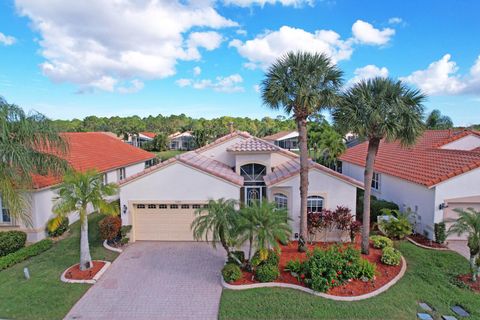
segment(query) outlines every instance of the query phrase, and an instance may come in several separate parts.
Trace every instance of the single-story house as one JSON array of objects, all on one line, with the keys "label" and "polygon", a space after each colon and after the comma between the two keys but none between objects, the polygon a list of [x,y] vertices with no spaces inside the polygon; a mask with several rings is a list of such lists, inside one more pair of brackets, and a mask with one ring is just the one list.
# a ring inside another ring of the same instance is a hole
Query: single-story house
[{"label": "single-story house", "polygon": [[182,150],[187,151],[191,150],[195,148],[195,143],[193,134],[189,131],[185,131],[187,132],[176,132],[168,136],[169,142],[169,148],[172,150]]},{"label": "single-story house", "polygon": [[[434,224],[444,221],[446,217],[455,219],[457,214],[449,209],[452,200],[457,198],[470,199],[471,203],[462,203],[463,207],[476,206],[473,200],[480,195],[480,132],[472,130],[426,130],[414,146],[407,148],[402,147],[398,142],[390,143],[381,140],[374,168],[374,175],[372,183],[372,194],[379,198],[395,202],[403,210],[410,208],[415,214],[416,231],[433,239],[434,235]],[[340,158],[342,165],[342,173],[355,179],[363,179],[368,141],[347,150]]]},{"label": "single-story house", "polygon": [[[299,176],[300,168],[298,155],[266,141],[252,136],[245,132],[235,131],[203,147],[177,156],[147,169],[120,182],[120,197],[123,225],[132,225],[131,240],[193,241],[193,235],[190,226],[195,216],[195,211],[208,203],[210,199],[233,199],[247,204],[255,200],[261,201],[265,198],[288,210],[295,237],[298,237],[299,227],[300,198],[299,193],[300,180]],[[357,188],[363,188],[362,183],[323,166],[310,161],[308,199],[308,210],[312,212],[319,211],[325,208],[334,209],[340,205],[349,207],[355,214]]]},{"label": "single-story house", "polygon": [[[94,168],[103,174],[104,183],[115,183],[141,172],[153,164],[154,154],[132,146],[101,132],[81,132],[77,133],[61,133],[70,146],[65,158],[75,170],[83,171]],[[62,181],[61,177],[34,175],[33,180],[33,188],[29,193],[29,205],[31,213],[31,225],[27,226],[21,221],[16,221],[10,217],[8,208],[4,208],[0,202],[1,215],[0,216],[0,231],[13,230],[21,230],[26,232],[30,243],[43,239],[46,235],[45,231],[48,220],[53,217],[52,208],[54,199],[57,195],[54,188]],[[76,214],[71,214],[70,224],[78,219]]]},{"label": "single-story house", "polygon": [[151,141],[155,138],[156,134],[152,132],[140,132],[137,134],[130,134],[129,133],[128,138],[125,142],[136,147],[142,147],[143,144],[147,142]]},{"label": "single-story house", "polygon": [[263,137],[262,139],[272,143],[282,148],[289,150],[297,150],[299,149],[298,142],[298,138],[299,134],[298,131],[292,130],[288,131],[282,131],[275,134]]}]

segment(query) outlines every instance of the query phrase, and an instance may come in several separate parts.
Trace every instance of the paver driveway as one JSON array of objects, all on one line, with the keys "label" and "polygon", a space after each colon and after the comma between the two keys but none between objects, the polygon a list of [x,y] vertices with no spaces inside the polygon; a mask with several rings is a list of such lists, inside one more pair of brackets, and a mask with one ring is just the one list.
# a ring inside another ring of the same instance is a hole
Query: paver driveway
[{"label": "paver driveway", "polygon": [[79,300],[66,317],[66,319],[217,319],[221,293],[220,272],[225,256],[221,249],[214,250],[205,243],[171,242],[137,242],[130,246],[120,255],[96,284]]}]

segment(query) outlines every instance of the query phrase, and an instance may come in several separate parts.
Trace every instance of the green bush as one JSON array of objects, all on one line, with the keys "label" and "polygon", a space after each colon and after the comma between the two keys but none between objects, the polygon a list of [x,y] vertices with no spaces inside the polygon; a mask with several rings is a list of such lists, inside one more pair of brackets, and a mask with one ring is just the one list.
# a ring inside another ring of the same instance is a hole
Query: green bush
[{"label": "green bush", "polygon": [[435,223],[434,226],[435,241],[440,244],[442,244],[445,242],[446,238],[446,226],[444,222],[439,222],[441,223]]},{"label": "green bush", "polygon": [[[235,257],[235,259],[230,256],[228,258],[227,263],[233,263],[238,265],[242,264],[245,260],[245,255],[243,251],[234,251],[230,253]],[[236,258],[239,260],[237,262]]]},{"label": "green bush", "polygon": [[223,267],[222,272],[223,279],[227,282],[232,282],[237,280],[241,278],[242,274],[242,272],[240,268],[237,264],[232,263],[228,263]]},{"label": "green bush", "polygon": [[382,250],[382,253],[381,262],[387,265],[395,266],[400,264],[401,260],[401,252],[396,249],[392,247],[387,247]]},{"label": "green bush", "polygon": [[98,226],[99,224],[99,231],[102,239],[106,240],[111,241],[117,238],[120,232],[121,228],[121,221],[120,217],[116,216],[106,216],[106,217],[99,221]]},{"label": "green bush", "polygon": [[[398,210],[399,206],[396,203],[384,200],[378,199],[373,195],[371,196],[370,211],[370,220],[372,224],[377,222],[377,217],[383,214],[382,211],[384,209],[394,210]],[[357,193],[357,216],[362,218],[363,212],[363,201],[364,197],[363,196],[364,193],[362,189],[361,191]]]},{"label": "green bush", "polygon": [[24,247],[26,242],[27,236],[25,232],[19,231],[7,231],[5,232],[0,232],[0,257],[5,256],[11,253],[15,252]]},{"label": "green bush", "polygon": [[3,270],[7,268],[25,260],[29,258],[37,255],[51,248],[54,242],[50,239],[45,239],[38,242],[27,247],[21,249],[15,252],[2,257],[0,257],[0,270]]},{"label": "green bush", "polygon": [[387,209],[383,210],[383,215],[389,215],[397,219],[389,219],[388,221],[384,220],[380,224],[383,230],[389,238],[398,239],[402,239],[411,234],[413,230],[412,226],[408,218],[411,212],[409,211],[402,213],[397,210],[392,210]]},{"label": "green bush", "polygon": [[288,272],[297,274],[299,276],[303,269],[303,264],[300,260],[296,259],[297,260],[289,260],[286,265],[284,270]]},{"label": "green bush", "polygon": [[60,223],[56,229],[52,230],[48,227],[53,219],[49,220],[49,221],[47,224],[46,231],[49,237],[58,237],[64,234],[68,228],[69,226],[69,221],[68,217],[63,217]]},{"label": "green bush", "polygon": [[365,259],[360,259],[359,264],[358,263],[359,268],[357,277],[362,280],[371,280],[375,277],[376,271],[376,265],[372,263]]},{"label": "green bush", "polygon": [[280,274],[279,269],[277,265],[269,264],[263,264],[256,268],[255,273],[255,279],[261,282],[271,282],[275,280],[279,277]]},{"label": "green bush", "polygon": [[382,249],[386,247],[393,247],[393,241],[385,236],[373,235],[374,236],[370,236],[370,240],[372,241],[373,247],[378,249]]},{"label": "green bush", "polygon": [[279,256],[274,250],[270,249],[268,252],[267,258],[264,260],[261,259],[260,251],[258,250],[256,251],[251,260],[250,263],[252,267],[257,267],[261,265],[267,264],[274,265],[278,266],[280,258]]}]

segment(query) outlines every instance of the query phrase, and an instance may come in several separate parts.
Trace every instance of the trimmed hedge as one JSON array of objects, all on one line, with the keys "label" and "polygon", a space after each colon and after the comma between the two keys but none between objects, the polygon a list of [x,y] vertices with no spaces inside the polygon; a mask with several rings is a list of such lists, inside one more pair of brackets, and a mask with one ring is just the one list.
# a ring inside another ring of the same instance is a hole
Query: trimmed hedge
[{"label": "trimmed hedge", "polygon": [[0,270],[3,270],[7,268],[25,260],[29,258],[37,255],[51,248],[54,242],[50,239],[45,239],[36,243],[0,258]]},{"label": "trimmed hedge", "polygon": [[278,266],[273,264],[263,264],[256,268],[254,278],[255,276],[255,279],[261,282],[271,282],[275,280],[280,276],[280,272]]},{"label": "trimmed hedge", "polygon": [[392,247],[387,247],[382,250],[382,253],[381,262],[387,265],[395,266],[400,264],[401,260],[401,252],[396,249]]},{"label": "trimmed hedge", "polygon": [[19,231],[7,231],[5,232],[0,232],[0,257],[5,256],[11,253],[15,252],[24,247],[26,242],[27,236],[25,232]]},{"label": "trimmed hedge", "polygon": [[370,236],[370,240],[371,240],[374,247],[374,248],[381,249],[385,248],[386,247],[393,247],[393,241],[390,239],[384,236],[376,235],[372,235],[374,236]]}]

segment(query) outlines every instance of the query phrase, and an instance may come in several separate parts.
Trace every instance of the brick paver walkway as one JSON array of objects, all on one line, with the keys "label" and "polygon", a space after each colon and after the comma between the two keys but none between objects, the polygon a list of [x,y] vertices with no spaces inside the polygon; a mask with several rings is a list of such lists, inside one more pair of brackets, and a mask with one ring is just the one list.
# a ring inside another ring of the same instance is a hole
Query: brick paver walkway
[{"label": "brick paver walkway", "polygon": [[115,261],[101,278],[77,303],[68,314],[65,319],[212,319],[217,319],[220,298],[222,289],[219,277],[225,254],[220,248],[216,250],[204,243],[172,242],[136,242],[125,250]]}]

